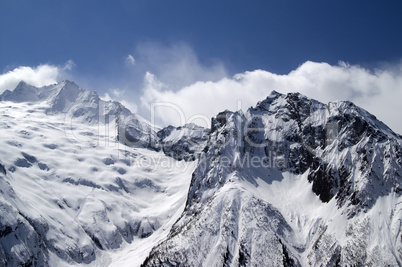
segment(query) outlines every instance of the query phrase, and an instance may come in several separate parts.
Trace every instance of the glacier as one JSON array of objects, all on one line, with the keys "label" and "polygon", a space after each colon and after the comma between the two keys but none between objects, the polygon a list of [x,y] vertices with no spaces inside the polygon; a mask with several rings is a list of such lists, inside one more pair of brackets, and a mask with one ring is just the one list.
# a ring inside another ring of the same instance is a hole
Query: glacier
[{"label": "glacier", "polygon": [[223,111],[211,120],[210,129],[191,124],[158,128],[137,114],[131,112],[118,102],[101,100],[97,93],[88,91],[69,81],[38,88],[22,82],[13,90],[8,90],[0,95],[1,136],[0,171],[0,266],[287,266],[402,266],[402,138],[368,112],[347,101],[336,101],[324,104],[297,93],[283,94],[273,91],[263,100],[246,111]]}]

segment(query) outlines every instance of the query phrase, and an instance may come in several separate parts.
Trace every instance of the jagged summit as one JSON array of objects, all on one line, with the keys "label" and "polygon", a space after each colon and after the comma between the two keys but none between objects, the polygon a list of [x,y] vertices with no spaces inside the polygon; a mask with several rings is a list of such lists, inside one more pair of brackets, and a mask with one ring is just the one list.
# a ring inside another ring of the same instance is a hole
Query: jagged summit
[{"label": "jagged summit", "polygon": [[[402,139],[372,115],[348,101],[338,101],[324,104],[297,93],[283,94],[274,91],[264,100],[244,113],[224,111],[212,119],[211,133],[198,165],[193,174],[185,209],[181,217],[173,227],[167,240],[154,248],[146,262],[150,266],[186,262],[192,265],[213,265],[242,266],[248,264],[277,266],[336,265],[381,264],[400,265],[402,256],[401,234],[399,224],[402,213],[401,204],[387,206],[383,201],[398,202],[402,192]],[[385,239],[377,240],[378,236],[386,236],[397,243],[391,245]],[[377,217],[376,211],[388,214]],[[375,245],[368,243],[371,238],[375,238]],[[201,251],[190,249],[201,245]]]},{"label": "jagged summit", "polygon": [[3,92],[0,96],[0,100],[4,101],[23,102],[32,101],[36,101],[38,97],[38,88],[35,87],[30,85],[23,81],[21,81],[13,91],[7,90]]},{"label": "jagged summit", "polygon": [[69,91],[72,93],[75,91],[79,90],[79,87],[73,82],[67,80],[56,84],[45,86],[39,88],[29,84],[24,81],[20,81],[14,90],[7,90],[0,95],[0,100],[6,101],[21,102],[32,102],[43,101],[54,96],[61,91]]},{"label": "jagged summit", "polygon": [[369,127],[371,131],[375,131],[379,130],[390,138],[402,138],[402,136],[396,133],[370,113],[364,109],[355,105],[353,102],[347,101],[332,101],[327,104],[325,104],[299,93],[294,93],[282,94],[276,91],[272,91],[270,95],[265,100],[258,102],[256,106],[249,109],[249,111],[255,115],[258,114],[258,111],[265,112],[274,113],[278,116],[282,116],[283,120],[292,119],[297,119],[299,124],[305,119],[310,120],[310,124],[319,124],[321,118],[315,118],[314,115],[326,110],[327,116],[337,117],[359,117],[361,120],[366,122],[365,129]]},{"label": "jagged summit", "polygon": [[[47,107],[47,111],[49,114],[70,113],[77,117],[84,117],[85,109],[88,111],[95,109],[98,111],[91,115],[95,116],[98,112],[100,117],[104,117],[110,112],[122,112],[126,116],[132,114],[129,110],[120,103],[113,101],[102,101],[95,91],[90,91],[80,87],[74,81],[65,80],[56,84],[40,87],[31,86],[22,80],[13,91],[7,90],[0,95],[0,100],[3,101],[21,102],[42,103]],[[100,106],[103,110],[99,110]]]}]

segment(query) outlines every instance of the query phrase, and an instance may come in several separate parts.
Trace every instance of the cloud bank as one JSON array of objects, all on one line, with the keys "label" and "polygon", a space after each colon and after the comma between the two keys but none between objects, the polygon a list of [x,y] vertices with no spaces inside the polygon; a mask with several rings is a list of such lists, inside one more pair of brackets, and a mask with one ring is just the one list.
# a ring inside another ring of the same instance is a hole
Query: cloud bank
[{"label": "cloud bank", "polygon": [[8,89],[13,90],[18,84],[22,80],[32,85],[37,86],[42,86],[52,84],[57,82],[59,73],[59,68],[55,66],[47,65],[41,65],[36,67],[32,67],[22,66],[15,69],[4,74],[0,75],[0,93],[1,93]]},{"label": "cloud bank", "polygon": [[3,74],[0,74],[0,94],[7,90],[13,90],[17,86],[20,81],[24,81],[29,84],[39,87],[56,83],[63,79],[69,71],[70,71],[76,66],[73,60],[68,60],[65,64],[61,66],[56,66],[47,64],[36,66],[38,67],[21,66],[14,69]]},{"label": "cloud bank", "polygon": [[309,97],[316,99],[325,103],[336,100],[349,100],[369,111],[391,127],[395,132],[402,133],[402,112],[400,112],[400,102],[402,98],[402,64],[385,69],[377,69],[372,71],[359,66],[352,66],[346,63],[342,62],[335,66],[327,64],[308,61],[301,65],[295,70],[286,75],[280,75],[262,70],[249,71],[235,75],[231,78],[224,78],[217,81],[200,81],[176,90],[171,89],[154,75],[150,73],[146,74],[144,80],[144,90],[141,98],[142,106],[149,109],[151,107],[156,115],[160,120],[159,124],[169,124],[178,125],[189,122],[194,122],[208,127],[210,117],[225,109],[236,110],[240,108],[244,110],[264,99],[273,90],[284,93],[299,92]]},{"label": "cloud bank", "polygon": [[[142,115],[147,119],[161,126],[171,124],[176,126],[193,122],[209,128],[210,118],[226,109],[234,111],[240,109],[244,111],[264,99],[273,89],[282,93],[298,92],[325,103],[336,100],[349,100],[364,108],[381,120],[398,133],[402,134],[402,112],[400,112],[400,102],[402,98],[402,62],[384,67],[380,69],[369,70],[360,66],[352,65],[342,62],[337,65],[307,61],[286,75],[280,75],[262,70],[249,71],[237,74],[231,77],[226,77],[225,67],[219,63],[207,66],[200,63],[195,54],[189,47],[180,45],[168,48],[164,47],[154,47],[142,48],[143,54],[136,56],[135,66],[153,65],[152,72],[142,68],[143,81],[141,91],[124,88],[113,88],[104,93],[104,100],[118,100],[133,111]],[[74,81],[69,72],[76,65],[70,60],[62,66],[42,65],[35,67],[19,67],[0,75],[0,93],[7,89],[13,90],[21,80],[36,86],[42,86],[59,82],[66,76]],[[156,57],[164,53],[170,54],[160,59],[150,59],[152,52],[157,52]]]},{"label": "cloud bank", "polygon": [[124,98],[126,98],[126,92],[123,90],[122,90],[115,88],[111,88],[102,96],[101,97],[102,100],[107,101],[117,101],[124,105],[127,108],[132,112],[137,113],[137,106],[135,103],[135,102],[128,101]]},{"label": "cloud bank", "polygon": [[191,46],[183,42],[180,42],[166,46],[155,42],[143,42],[138,45],[135,52],[136,56],[136,68],[141,71],[141,76],[146,72],[152,73],[158,77],[158,79],[171,89],[176,90],[194,83],[198,81],[217,81],[226,76],[227,72],[223,63],[216,59],[211,59],[206,62],[201,62],[194,51]]}]

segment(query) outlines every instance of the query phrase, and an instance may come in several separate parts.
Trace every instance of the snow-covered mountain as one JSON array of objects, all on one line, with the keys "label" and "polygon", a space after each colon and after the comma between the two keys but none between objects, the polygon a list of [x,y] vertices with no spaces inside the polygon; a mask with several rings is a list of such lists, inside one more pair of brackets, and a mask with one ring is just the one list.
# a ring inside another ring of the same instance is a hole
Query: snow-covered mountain
[{"label": "snow-covered mountain", "polygon": [[246,112],[223,111],[211,120],[211,130],[191,124],[175,127],[157,128],[119,103],[101,100],[96,93],[84,90],[72,82],[65,81],[58,84],[37,88],[22,82],[12,91],[5,91],[0,97],[0,146],[0,266],[61,266],[66,265],[125,266],[176,266],[360,266],[367,265],[402,266],[402,138],[366,111],[349,102],[321,103],[298,94],[283,95],[274,91],[268,97]]},{"label": "snow-covered mountain", "polygon": [[153,249],[145,264],[151,266],[185,263],[190,266],[336,266],[357,266],[362,265],[397,266],[402,264],[402,235],[401,231],[402,215],[402,161],[401,138],[373,116],[349,102],[334,102],[326,105],[297,94],[283,95],[273,91],[267,98],[245,113],[225,111],[212,120],[211,131],[208,142],[193,174],[185,210],[170,232],[168,238]]}]

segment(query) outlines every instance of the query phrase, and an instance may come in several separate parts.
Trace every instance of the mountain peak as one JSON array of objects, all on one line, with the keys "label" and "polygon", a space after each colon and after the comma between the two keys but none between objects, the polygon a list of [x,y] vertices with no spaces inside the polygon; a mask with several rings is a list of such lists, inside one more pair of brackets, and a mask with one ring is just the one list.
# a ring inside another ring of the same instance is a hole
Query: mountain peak
[{"label": "mountain peak", "polygon": [[[220,265],[237,266],[246,263],[252,265],[295,266],[320,265],[325,266],[371,264],[378,261],[383,265],[401,265],[400,254],[388,254],[388,251],[401,251],[400,232],[399,228],[402,209],[396,209],[395,203],[401,203],[402,183],[402,157],[401,138],[391,134],[375,117],[350,102],[340,101],[327,105],[298,93],[280,94],[274,90],[267,98],[248,110],[244,116],[228,111],[222,112],[212,119],[210,135],[192,177],[185,209],[180,219],[175,223],[167,239],[154,248],[143,266],[178,264],[184,261],[196,265]],[[201,251],[188,249],[188,247],[199,247]],[[399,240],[391,244],[387,240]],[[258,223],[253,222],[257,215]],[[375,256],[378,251],[382,256]],[[261,252],[255,251],[264,248]]]},{"label": "mountain peak", "polygon": [[0,96],[0,100],[18,102],[22,102],[37,101],[39,90],[38,88],[29,84],[22,80],[21,80],[15,88],[11,91],[12,90],[7,90],[3,92]]},{"label": "mountain peak", "polygon": [[59,83],[61,85],[71,87],[79,87],[75,82],[68,80],[63,80],[63,81]]},{"label": "mountain peak", "polygon": [[17,88],[22,87],[28,85],[28,83],[27,83],[23,80],[21,80],[16,87]]},{"label": "mountain peak", "polygon": [[298,102],[303,99],[303,102],[309,102],[311,99],[299,93],[293,93],[283,94],[278,92],[274,90],[262,101],[258,102],[255,108],[251,108],[251,110],[257,111],[258,110],[267,111],[271,110],[271,112],[276,112],[278,109],[292,105],[293,102]]},{"label": "mountain peak", "polygon": [[279,97],[285,95],[275,90],[270,91],[272,92],[266,97],[269,98],[274,98]]},{"label": "mountain peak", "polygon": [[23,80],[21,80],[18,84],[13,90],[8,90],[11,91],[15,91],[19,92],[23,90],[27,92],[28,94],[28,91],[33,91],[37,89],[38,88],[34,86],[30,84],[29,84]]}]

